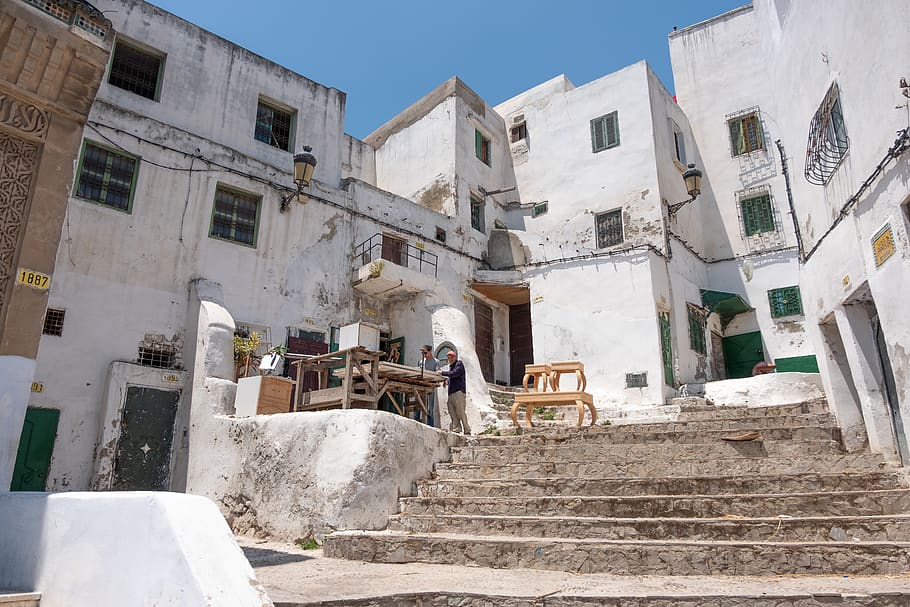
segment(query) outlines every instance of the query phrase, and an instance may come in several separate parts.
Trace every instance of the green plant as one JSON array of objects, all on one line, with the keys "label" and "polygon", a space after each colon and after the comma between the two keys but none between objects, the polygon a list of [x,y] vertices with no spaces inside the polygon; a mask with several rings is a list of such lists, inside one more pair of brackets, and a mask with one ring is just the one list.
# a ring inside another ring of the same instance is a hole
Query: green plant
[{"label": "green plant", "polygon": [[384,262],[379,260],[375,260],[370,263],[369,268],[369,278],[378,278],[381,274],[384,268]]},{"label": "green plant", "polygon": [[611,421],[612,420],[606,419],[601,422],[601,425],[605,426],[609,426],[613,424],[612,423]]},{"label": "green plant", "polygon": [[261,337],[259,333],[254,331],[249,334],[249,338],[241,335],[235,334],[233,340],[234,360],[240,362],[246,362],[250,356],[255,355],[260,345]]},{"label": "green plant", "polygon": [[556,419],[557,413],[555,408],[546,408],[540,416],[542,420],[551,421]]},{"label": "green plant", "polygon": [[302,550],[311,550],[319,548],[320,544],[313,538],[298,538],[294,543]]},{"label": "green plant", "polygon": [[495,425],[491,425],[486,428],[479,434],[483,435],[487,435],[500,436],[501,434],[499,429]]}]

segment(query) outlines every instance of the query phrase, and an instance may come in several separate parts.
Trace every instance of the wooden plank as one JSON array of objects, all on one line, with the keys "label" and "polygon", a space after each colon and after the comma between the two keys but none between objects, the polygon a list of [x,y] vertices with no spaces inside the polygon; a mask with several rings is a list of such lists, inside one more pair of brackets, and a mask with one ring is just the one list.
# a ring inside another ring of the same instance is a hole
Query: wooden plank
[{"label": "wooden plank", "polygon": [[345,375],[342,384],[343,391],[342,400],[342,409],[349,409],[351,405],[350,395],[352,392],[353,377],[352,376],[352,357],[349,352],[345,357]]},{"label": "wooden plank", "polygon": [[343,403],[344,391],[344,387],[335,387],[326,389],[308,392],[305,405],[310,405],[323,404],[336,401],[339,406]]}]

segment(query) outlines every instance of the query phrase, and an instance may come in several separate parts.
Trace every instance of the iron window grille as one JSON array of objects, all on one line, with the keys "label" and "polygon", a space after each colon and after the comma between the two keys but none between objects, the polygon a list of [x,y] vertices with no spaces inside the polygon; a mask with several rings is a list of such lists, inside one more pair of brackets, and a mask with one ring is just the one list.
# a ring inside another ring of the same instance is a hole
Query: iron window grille
[{"label": "iron window grille", "polygon": [[798,286],[787,287],[769,290],[768,295],[772,318],[779,318],[789,316],[803,315],[803,310],[801,302],[800,291]]},{"label": "iron window grille", "polygon": [[746,236],[751,236],[763,233],[776,231],[776,228],[770,194],[765,193],[754,196],[745,197],[740,200],[740,204],[744,230]]},{"label": "iron window grille", "polygon": [[76,196],[124,211],[130,212],[137,174],[137,158],[99,146],[87,141],[84,146],[77,179]]},{"label": "iron window grille", "polygon": [[707,316],[703,309],[692,304],[687,304],[689,332],[690,348],[694,351],[703,355],[707,354],[706,336]]},{"label": "iron window grille", "polygon": [[483,135],[480,131],[475,128],[475,153],[477,158],[487,165],[491,167],[491,143],[489,139]]},{"label": "iron window grille", "polygon": [[510,129],[510,142],[513,143],[526,139],[528,135],[526,123],[522,123],[515,126]]},{"label": "iron window grille", "polygon": [[256,246],[258,222],[260,207],[260,198],[219,186],[216,190],[210,234],[211,237],[236,242],[254,247]]},{"label": "iron window grille", "polygon": [[58,336],[62,336],[65,314],[65,310],[48,308],[45,315],[43,329],[42,333],[45,335]]},{"label": "iron window grille", "polygon": [[152,100],[158,100],[163,58],[118,41],[115,44],[108,82],[112,85]]},{"label": "iron window grille", "polygon": [[138,353],[138,365],[160,368],[174,368],[176,360],[176,353],[172,345],[161,345],[155,346],[140,346]]},{"label": "iron window grille", "polygon": [[621,244],[624,240],[622,214],[622,209],[615,210],[601,213],[595,215],[595,230],[596,234],[597,248],[605,248],[615,246]]},{"label": "iron window grille", "polygon": [[592,152],[595,153],[613,147],[618,146],[620,142],[618,122],[618,113],[615,111],[606,115],[593,119],[590,124],[592,143]]},{"label": "iron window grille", "polygon": [[480,232],[485,232],[485,205],[483,200],[471,195],[471,224],[472,228]]},{"label": "iron window grille", "polygon": [[837,83],[833,83],[826,94],[810,125],[804,174],[807,180],[814,185],[825,185],[839,166],[849,147],[849,143],[839,97],[839,89]]},{"label": "iron window grille", "polygon": [[293,113],[278,108],[259,99],[254,136],[255,139],[262,142],[288,152],[291,148],[291,133],[293,121]]},{"label": "iron window grille", "polygon": [[532,210],[532,218],[535,218],[547,213],[548,211],[548,201],[542,201],[533,205]]},{"label": "iron window grille", "polygon": [[730,139],[732,156],[737,156],[747,154],[764,149],[761,120],[757,109],[752,109],[726,116]]}]

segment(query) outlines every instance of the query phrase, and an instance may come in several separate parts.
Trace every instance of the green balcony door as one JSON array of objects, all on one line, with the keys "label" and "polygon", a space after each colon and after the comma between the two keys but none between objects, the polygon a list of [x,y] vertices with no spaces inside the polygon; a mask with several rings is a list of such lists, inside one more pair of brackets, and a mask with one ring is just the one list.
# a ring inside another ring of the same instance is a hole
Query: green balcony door
[{"label": "green balcony door", "polygon": [[60,411],[53,409],[35,408],[29,407],[26,412],[18,449],[10,490],[15,491],[45,491],[46,483],[56,435]]}]

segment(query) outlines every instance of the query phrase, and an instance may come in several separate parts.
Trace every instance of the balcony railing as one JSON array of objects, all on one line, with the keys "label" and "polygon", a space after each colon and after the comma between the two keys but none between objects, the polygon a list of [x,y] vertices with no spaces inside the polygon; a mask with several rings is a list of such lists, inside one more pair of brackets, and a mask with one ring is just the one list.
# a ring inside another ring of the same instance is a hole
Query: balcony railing
[{"label": "balcony railing", "polygon": [[406,267],[431,276],[436,277],[437,273],[438,256],[397,238],[379,233],[372,236],[355,247],[354,254],[355,270],[374,261],[382,260],[399,266]]}]

